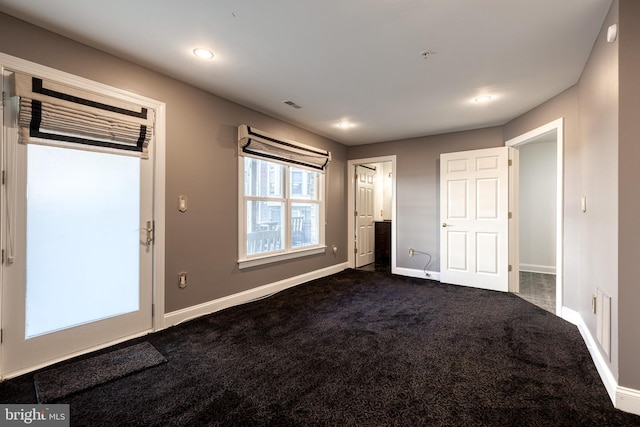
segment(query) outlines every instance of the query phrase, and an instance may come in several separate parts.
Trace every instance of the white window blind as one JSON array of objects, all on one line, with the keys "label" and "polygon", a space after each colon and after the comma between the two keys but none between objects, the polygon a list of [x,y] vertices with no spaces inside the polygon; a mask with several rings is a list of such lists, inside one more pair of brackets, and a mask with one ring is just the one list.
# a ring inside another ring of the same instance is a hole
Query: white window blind
[{"label": "white window blind", "polygon": [[153,135],[154,111],[139,105],[47,80],[16,72],[14,76],[15,82],[15,94],[21,99],[18,118],[20,130],[19,142],[24,143],[37,143],[49,145],[62,145],[101,151],[116,152],[125,152],[147,158],[148,145]]},{"label": "white window blind", "polygon": [[324,171],[326,167],[331,159],[331,154],[329,151],[316,148],[283,138],[279,138],[246,125],[239,125],[238,130],[239,154],[262,158],[285,164],[298,166],[315,170]]}]

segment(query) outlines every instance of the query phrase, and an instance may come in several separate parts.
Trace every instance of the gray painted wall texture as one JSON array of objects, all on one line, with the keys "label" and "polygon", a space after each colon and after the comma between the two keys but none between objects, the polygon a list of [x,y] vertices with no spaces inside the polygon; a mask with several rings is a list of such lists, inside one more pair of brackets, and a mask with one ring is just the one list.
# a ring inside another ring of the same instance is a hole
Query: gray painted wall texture
[{"label": "gray painted wall texture", "polygon": [[640,3],[636,0],[621,0],[619,14],[619,76],[620,80],[619,105],[618,192],[619,199],[618,220],[618,276],[619,320],[618,324],[619,346],[619,382],[621,386],[640,390],[640,311],[638,307],[640,300],[640,284],[637,267],[640,250],[640,226],[638,222],[638,212],[640,212],[640,200],[638,188],[640,181],[640,36]]},{"label": "gray painted wall texture", "polygon": [[553,272],[556,264],[556,187],[557,183],[556,162],[557,150],[555,141],[525,144],[519,148],[519,206],[520,270],[526,270],[548,272]]},{"label": "gray painted wall texture", "polygon": [[[618,288],[618,270],[616,266],[618,261],[618,179],[616,171],[618,167],[618,43],[607,43],[606,36],[607,26],[618,22],[618,9],[614,5],[605,21],[579,83],[579,131],[581,148],[579,160],[582,172],[581,177],[582,191],[587,197],[589,206],[585,214],[579,213],[584,231],[581,236],[582,244],[577,253],[582,261],[579,278],[574,283],[580,288],[578,301],[573,301],[573,307],[578,310],[594,335],[596,330],[596,316],[591,313],[590,295],[599,287],[612,297],[611,342],[611,366],[614,376],[618,376],[619,341],[618,336],[619,303]],[[568,197],[579,198],[581,194],[567,193]]]}]

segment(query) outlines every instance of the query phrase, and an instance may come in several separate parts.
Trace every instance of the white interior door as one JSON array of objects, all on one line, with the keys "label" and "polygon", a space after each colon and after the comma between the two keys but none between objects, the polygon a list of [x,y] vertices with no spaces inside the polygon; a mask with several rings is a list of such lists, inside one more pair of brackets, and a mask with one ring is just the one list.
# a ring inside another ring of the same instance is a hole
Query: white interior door
[{"label": "white interior door", "polygon": [[153,244],[147,240],[147,221],[153,219],[153,147],[149,150],[150,159],[31,144],[17,144],[16,129],[4,126],[2,140],[8,180],[3,188],[3,204],[9,214],[3,230],[6,250],[3,268],[2,319],[3,331],[1,373],[3,377],[14,376],[95,348],[152,330],[152,290]]},{"label": "white interior door", "polygon": [[508,229],[509,201],[508,197],[509,181],[509,147],[499,147],[495,148],[443,154],[440,157],[440,204],[441,232],[440,236],[441,272],[441,282],[508,292],[509,276]]},{"label": "white interior door", "polygon": [[356,261],[356,267],[360,267],[375,262],[374,243],[374,229],[375,225],[374,216],[374,187],[376,170],[369,167],[358,165],[356,168]]}]

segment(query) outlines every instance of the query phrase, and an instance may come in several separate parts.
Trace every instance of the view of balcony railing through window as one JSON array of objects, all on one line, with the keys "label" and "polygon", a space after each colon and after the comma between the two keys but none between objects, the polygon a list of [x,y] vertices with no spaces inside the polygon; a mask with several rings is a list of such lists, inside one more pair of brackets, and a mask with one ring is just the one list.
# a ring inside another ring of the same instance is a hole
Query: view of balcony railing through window
[{"label": "view of balcony railing through window", "polygon": [[319,188],[320,182],[320,174],[314,171],[283,165],[273,162],[247,157],[244,161],[244,194],[246,219],[246,252],[248,256],[286,251],[319,244],[320,206]]}]

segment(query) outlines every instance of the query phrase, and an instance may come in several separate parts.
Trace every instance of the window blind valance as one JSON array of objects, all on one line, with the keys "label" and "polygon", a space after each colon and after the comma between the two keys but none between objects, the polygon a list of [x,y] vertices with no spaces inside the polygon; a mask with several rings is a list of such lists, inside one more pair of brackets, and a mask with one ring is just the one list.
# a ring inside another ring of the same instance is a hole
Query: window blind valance
[{"label": "window blind valance", "polygon": [[93,150],[116,152],[125,151],[143,158],[148,158],[148,145],[153,135],[154,111],[132,103],[46,80],[15,72],[14,76],[15,84],[15,94],[20,98],[18,119],[20,128],[19,141],[23,143],[39,143],[68,145],[91,146]]},{"label": "window blind valance", "polygon": [[245,153],[249,155],[265,158],[287,164],[294,164],[303,167],[323,171],[326,167],[331,159],[331,153],[328,151],[312,147],[293,141],[274,136],[246,125],[239,125],[238,131],[239,155]]}]

